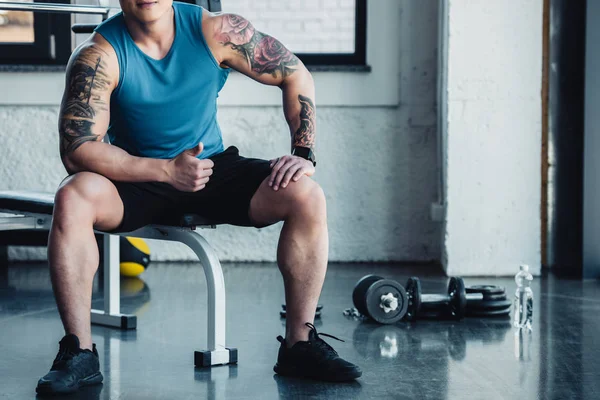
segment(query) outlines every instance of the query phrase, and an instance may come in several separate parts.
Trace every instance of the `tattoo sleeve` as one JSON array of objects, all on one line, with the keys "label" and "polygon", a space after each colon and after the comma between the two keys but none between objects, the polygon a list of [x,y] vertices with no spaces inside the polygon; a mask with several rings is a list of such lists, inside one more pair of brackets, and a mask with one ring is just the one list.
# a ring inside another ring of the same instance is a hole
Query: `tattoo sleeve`
[{"label": "tattoo sleeve", "polygon": [[308,97],[302,95],[298,95],[298,100],[301,106],[300,115],[300,126],[293,135],[293,147],[299,146],[314,149],[314,143],[316,127],[315,120],[316,113],[313,101]]},{"label": "tattoo sleeve", "polygon": [[230,46],[242,57],[246,60],[251,70],[258,75],[269,74],[276,78],[279,76],[284,78],[296,72],[294,66],[298,65],[298,58],[276,39],[270,36],[257,31],[249,21],[240,16],[232,14],[225,14],[222,18],[222,24],[216,28],[215,36],[219,42],[225,46]]},{"label": "tattoo sleeve", "polygon": [[109,90],[110,81],[106,71],[106,65],[102,58],[107,55],[104,51],[94,46],[81,49],[70,65],[67,77],[65,93],[61,107],[61,113],[59,122],[60,144],[61,157],[71,153],[84,143],[90,141],[97,141],[101,135],[95,134],[91,131],[95,123],[95,118],[98,112],[107,112],[109,107],[103,99],[103,93]]}]

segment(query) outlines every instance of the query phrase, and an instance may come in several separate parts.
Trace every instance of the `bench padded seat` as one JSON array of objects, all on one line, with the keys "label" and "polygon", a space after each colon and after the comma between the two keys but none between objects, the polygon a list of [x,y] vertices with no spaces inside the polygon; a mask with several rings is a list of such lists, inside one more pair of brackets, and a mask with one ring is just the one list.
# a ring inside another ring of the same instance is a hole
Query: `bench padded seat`
[{"label": "bench padded seat", "polygon": [[5,210],[9,211],[26,213],[47,214],[51,215],[53,210],[54,200],[54,194],[50,193],[38,192],[16,191],[0,191],[0,210]]},{"label": "bench padded seat", "polygon": [[[13,191],[0,191],[0,212],[22,213],[31,214],[43,214],[52,215],[54,203],[54,194],[45,192]],[[172,220],[165,221],[164,225],[186,227],[204,226],[217,225],[213,222],[195,214],[184,214]]]}]

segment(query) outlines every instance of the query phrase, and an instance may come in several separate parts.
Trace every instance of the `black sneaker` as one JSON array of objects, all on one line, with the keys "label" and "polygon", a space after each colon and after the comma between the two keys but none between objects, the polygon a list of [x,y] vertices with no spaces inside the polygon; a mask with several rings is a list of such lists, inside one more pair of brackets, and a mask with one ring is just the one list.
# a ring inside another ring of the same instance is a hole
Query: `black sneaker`
[{"label": "black sneaker", "polygon": [[64,336],[60,343],[59,351],[48,374],[47,374],[38,381],[36,392],[40,394],[54,394],[71,393],[77,391],[80,387],[89,385],[98,384],[103,381],[103,377],[99,369],[99,357],[94,343],[93,350],[81,349],[78,337],[72,334]]},{"label": "black sneaker", "polygon": [[361,376],[362,372],[359,367],[347,361],[343,360],[333,348],[323,340],[320,336],[326,336],[340,341],[344,341],[331,335],[317,332],[316,328],[311,323],[305,323],[310,329],[308,341],[301,341],[288,348],[284,339],[280,336],[276,337],[281,344],[279,351],[277,363],[274,367],[274,371],[278,374],[285,376],[290,376],[308,378],[325,381],[351,381]]}]

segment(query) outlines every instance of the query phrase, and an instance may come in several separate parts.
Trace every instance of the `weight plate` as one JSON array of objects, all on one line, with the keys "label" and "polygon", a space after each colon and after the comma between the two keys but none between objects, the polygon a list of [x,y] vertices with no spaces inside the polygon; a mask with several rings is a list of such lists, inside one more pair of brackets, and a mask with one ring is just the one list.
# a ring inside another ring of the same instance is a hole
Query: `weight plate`
[{"label": "weight plate", "polygon": [[466,293],[482,293],[485,297],[485,295],[498,294],[505,294],[505,288],[503,287],[492,285],[473,285],[466,288]]},{"label": "weight plate", "polygon": [[420,312],[421,308],[421,296],[422,292],[419,278],[415,277],[410,277],[407,281],[406,286],[406,290],[408,298],[407,312],[404,318],[408,321],[415,321]]},{"label": "weight plate", "polygon": [[510,307],[512,303],[508,300],[488,301],[482,300],[484,301],[469,301],[468,306],[469,310],[483,311],[503,309]]},{"label": "weight plate", "polygon": [[[407,295],[405,289],[397,281],[386,279],[381,279],[370,285],[365,296],[367,312],[366,314],[376,321],[383,324],[391,324],[396,322],[403,318],[406,313],[407,307]],[[383,300],[386,296],[394,301],[389,304],[390,308],[385,307]]]},{"label": "weight plate", "polygon": [[506,292],[501,294],[484,294],[483,296],[484,300],[489,301],[491,301],[506,300],[507,298]]},{"label": "weight plate", "polygon": [[[321,311],[323,307],[323,305],[322,304],[318,304],[316,310],[317,311]],[[286,304],[282,304],[282,310],[286,311]]]},{"label": "weight plate", "polygon": [[509,307],[505,309],[495,310],[486,311],[476,310],[468,310],[468,316],[471,317],[496,317],[505,316],[510,314],[510,307]]},{"label": "weight plate", "polygon": [[461,319],[465,317],[467,304],[466,293],[464,282],[463,278],[457,277],[451,277],[448,288],[448,294],[450,298],[448,310],[451,316],[457,319]]},{"label": "weight plate", "polygon": [[[467,296],[467,302],[469,303],[473,301],[482,301],[480,300],[489,301],[507,300],[507,296],[504,292],[504,294],[486,294],[484,295],[480,293],[468,293]],[[471,298],[473,296],[481,296],[482,298],[475,299]]]},{"label": "weight plate", "polygon": [[[286,311],[280,311],[280,317],[282,318],[286,318],[286,313],[287,315]],[[320,318],[321,316],[321,311],[316,311],[315,314],[315,318]]]},{"label": "weight plate", "polygon": [[366,297],[367,291],[372,284],[384,278],[374,275],[370,274],[365,276],[358,281],[354,288],[352,297],[355,308],[363,315],[369,316],[366,305]]}]

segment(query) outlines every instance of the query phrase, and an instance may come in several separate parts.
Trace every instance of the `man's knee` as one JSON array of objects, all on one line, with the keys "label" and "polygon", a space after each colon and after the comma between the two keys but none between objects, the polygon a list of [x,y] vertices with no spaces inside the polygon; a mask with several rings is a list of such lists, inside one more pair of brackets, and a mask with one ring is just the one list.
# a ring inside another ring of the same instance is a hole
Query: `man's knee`
[{"label": "man's knee", "polygon": [[291,215],[299,214],[305,217],[320,219],[326,218],[326,200],[324,192],[320,185],[308,177],[302,177],[299,181],[283,190],[291,190],[290,197]]},{"label": "man's knee", "polygon": [[252,200],[250,211],[250,217],[256,227],[263,227],[280,221],[284,221],[294,218],[301,218],[306,221],[326,222],[326,202],[324,193],[321,187],[309,177],[304,176],[297,181],[291,183],[285,188],[280,188],[277,192],[268,186],[266,179],[261,186],[259,191]]},{"label": "man's knee", "polygon": [[62,183],[55,195],[54,219],[77,218],[84,216],[88,216],[93,219],[94,207],[95,199],[99,196],[103,181],[107,179],[100,175],[89,172],[80,172],[69,177]]}]

